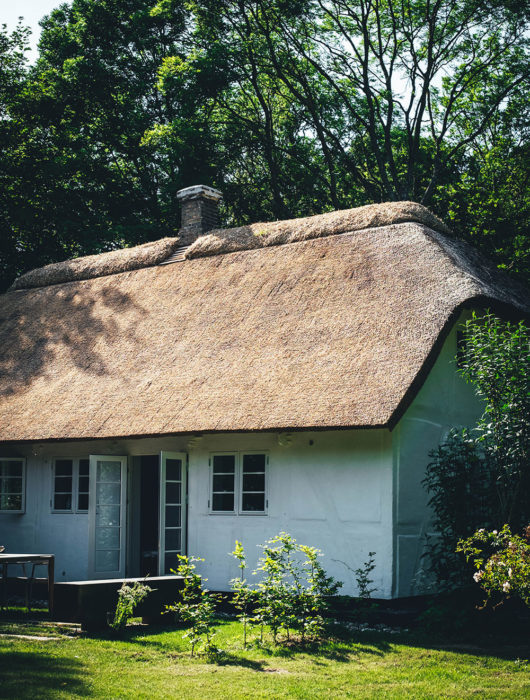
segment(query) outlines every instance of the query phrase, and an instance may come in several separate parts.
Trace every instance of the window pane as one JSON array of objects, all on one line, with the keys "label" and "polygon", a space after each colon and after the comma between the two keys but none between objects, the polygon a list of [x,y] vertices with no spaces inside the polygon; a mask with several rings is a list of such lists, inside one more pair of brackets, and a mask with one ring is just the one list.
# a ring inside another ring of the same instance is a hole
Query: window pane
[{"label": "window pane", "polygon": [[265,495],[262,493],[244,493],[242,497],[242,510],[249,512],[263,512],[265,509]]},{"label": "window pane", "polygon": [[214,474],[221,473],[235,473],[235,455],[215,455],[213,458],[213,470]]},{"label": "window pane", "polygon": [[217,511],[234,511],[234,494],[222,494],[213,494],[212,499],[212,510]]},{"label": "window pane", "polygon": [[175,504],[181,504],[181,483],[166,483],[166,503]]},{"label": "window pane", "polygon": [[120,527],[97,527],[95,531],[96,549],[102,550],[111,549],[119,549],[120,543]]},{"label": "window pane", "polygon": [[243,474],[243,491],[265,491],[265,474]]},{"label": "window pane", "polygon": [[234,492],[234,475],[217,475],[213,474],[213,492]]},{"label": "window pane", "polygon": [[112,505],[108,506],[104,505],[100,505],[97,510],[96,515],[96,526],[116,526],[120,524],[120,505]]},{"label": "window pane", "polygon": [[165,558],[165,573],[170,574],[172,570],[176,572],[178,565],[178,559],[176,553],[166,553]]},{"label": "window pane", "polygon": [[10,494],[22,494],[22,478],[16,477],[10,477],[2,480],[2,486],[0,487],[3,493]]},{"label": "window pane", "polygon": [[166,515],[166,525],[169,527],[180,527],[181,523],[181,507],[177,505],[178,506],[167,506],[165,511]]},{"label": "window pane", "polygon": [[89,496],[86,492],[86,494],[79,494],[78,499],[78,510],[81,511],[87,511],[88,509],[89,500]]},{"label": "window pane", "polygon": [[243,473],[254,472],[264,472],[265,470],[266,454],[244,454],[243,457]]},{"label": "window pane", "polygon": [[88,476],[89,474],[89,460],[87,459],[83,459],[79,460],[79,474],[83,476]]},{"label": "window pane", "polygon": [[72,489],[72,477],[64,476],[60,476],[55,478],[55,486],[54,490],[58,493],[71,493]]},{"label": "window pane", "polygon": [[55,494],[54,499],[54,510],[71,510],[72,504],[72,498],[71,494]]},{"label": "window pane", "polygon": [[0,495],[0,510],[22,510],[22,495]]},{"label": "window pane", "polygon": [[120,462],[114,461],[97,461],[97,481],[117,482],[121,482],[121,466]]},{"label": "window pane", "polygon": [[89,478],[85,476],[83,476],[79,478],[79,486],[78,488],[79,492],[84,493],[88,493],[89,489]]},{"label": "window pane", "polygon": [[181,533],[180,529],[165,529],[165,547],[166,551],[176,550],[180,552],[181,546]]},{"label": "window pane", "polygon": [[23,473],[23,461],[0,461],[0,476],[5,476],[22,477]]},{"label": "window pane", "polygon": [[182,464],[180,459],[166,459],[166,480],[180,481],[182,477]]},{"label": "window pane", "polygon": [[95,566],[96,571],[108,572],[109,571],[118,571],[119,567],[119,558],[120,554],[119,550],[102,550],[100,551],[96,551]]},{"label": "window pane", "polygon": [[119,483],[115,484],[111,483],[97,483],[97,490],[96,499],[98,505],[102,504],[107,505],[119,505],[121,496],[121,486]]},{"label": "window pane", "polygon": [[55,472],[56,476],[71,476],[72,474],[73,465],[72,460],[55,460]]}]

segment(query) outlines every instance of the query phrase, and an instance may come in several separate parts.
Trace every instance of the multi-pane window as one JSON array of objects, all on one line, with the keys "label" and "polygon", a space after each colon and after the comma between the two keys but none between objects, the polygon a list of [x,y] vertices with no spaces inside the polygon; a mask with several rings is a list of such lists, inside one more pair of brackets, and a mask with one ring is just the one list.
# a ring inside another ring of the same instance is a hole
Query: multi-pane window
[{"label": "multi-pane window", "polygon": [[268,455],[264,453],[233,453],[215,454],[210,457],[211,473],[211,487],[210,512],[215,513],[262,514],[266,512],[267,503],[266,496],[266,466],[268,462]]},{"label": "multi-pane window", "polygon": [[25,460],[21,458],[0,458],[0,512],[23,513],[25,506]]},{"label": "multi-pane window", "polygon": [[58,512],[88,512],[89,488],[89,459],[58,458],[54,460],[53,483],[52,510]]}]

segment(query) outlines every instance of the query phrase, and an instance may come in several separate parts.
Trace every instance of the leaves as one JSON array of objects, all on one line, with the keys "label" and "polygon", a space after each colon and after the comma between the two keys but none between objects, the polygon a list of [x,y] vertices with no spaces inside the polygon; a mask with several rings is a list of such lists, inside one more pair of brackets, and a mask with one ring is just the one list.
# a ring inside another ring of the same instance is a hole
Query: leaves
[{"label": "leaves", "polygon": [[459,371],[484,401],[485,411],[474,429],[452,430],[444,443],[432,454],[423,483],[431,497],[429,503],[434,513],[434,528],[438,535],[430,543],[430,565],[440,582],[458,586],[466,574],[461,561],[454,553],[458,539],[470,537],[477,528],[498,528],[504,523],[519,530],[530,520],[530,428],[528,418],[530,411],[530,331],[523,321],[513,324],[488,313],[481,317],[475,315],[465,324],[464,339],[459,356]]}]

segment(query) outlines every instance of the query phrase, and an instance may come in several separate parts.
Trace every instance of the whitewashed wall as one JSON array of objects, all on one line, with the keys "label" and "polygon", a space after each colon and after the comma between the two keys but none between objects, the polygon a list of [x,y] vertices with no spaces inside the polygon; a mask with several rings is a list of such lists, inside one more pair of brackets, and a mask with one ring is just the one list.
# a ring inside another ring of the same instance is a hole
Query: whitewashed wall
[{"label": "whitewashed wall", "polygon": [[[379,597],[390,597],[392,580],[392,461],[390,433],[386,430],[292,433],[290,445],[282,447],[276,434],[244,434],[205,436],[190,452],[189,487],[189,552],[206,559],[200,571],[208,577],[210,589],[225,590],[228,581],[239,573],[236,563],[228,554],[234,549],[235,539],[242,541],[248,556],[249,572],[255,566],[260,553],[258,545],[281,531],[290,532],[300,543],[319,547],[326,554],[322,561],[328,573],[345,583],[343,594],[354,594],[353,576],[340,561],[345,561],[353,570],[362,565],[371,550],[376,552],[375,586]],[[209,514],[208,507],[210,473],[207,460],[212,451],[266,450],[269,454],[268,491],[268,515],[239,515]]]},{"label": "whitewashed wall", "polygon": [[395,564],[393,596],[399,597],[422,594],[431,590],[431,582],[425,572],[425,535],[432,534],[431,515],[427,502],[429,497],[421,483],[430,460],[429,453],[443,441],[452,426],[472,426],[484,409],[470,386],[466,384],[457,372],[455,357],[457,348],[456,337],[458,327],[470,314],[465,312],[451,331],[444,344],[437,360],[426,381],[392,434],[395,490],[395,523],[394,530]]},{"label": "whitewashed wall", "polygon": [[[162,450],[189,451],[189,553],[206,558],[201,572],[209,578],[209,587],[226,591],[230,579],[238,573],[236,565],[228,553],[233,550],[236,538],[241,540],[246,548],[250,567],[255,566],[259,553],[257,545],[283,530],[289,532],[302,543],[319,547],[325,554],[323,563],[328,572],[345,583],[343,593],[354,595],[353,576],[340,561],[344,561],[353,569],[362,565],[371,550],[376,552],[377,567],[374,573],[377,596],[390,597],[392,582],[392,457],[390,432],[383,430],[368,431],[336,431],[292,434],[290,439],[273,434],[228,434],[191,439],[187,437],[143,440],[32,445],[17,450],[28,458],[25,515],[0,514],[0,539],[10,551],[56,553],[56,580],[84,580],[87,576],[88,550],[88,514],[52,513],[50,504],[52,484],[51,464],[54,456],[86,456],[91,453],[135,455],[155,454]],[[268,512],[266,516],[209,514],[210,478],[208,459],[212,451],[266,450],[270,458],[268,476]],[[134,512],[131,508],[128,528],[134,533]],[[134,504],[135,494],[131,492],[128,499]]]},{"label": "whitewashed wall", "polygon": [[88,513],[53,513],[51,509],[52,489],[52,462],[54,457],[87,457],[93,453],[128,455],[143,454],[155,454],[162,449],[181,450],[186,444],[186,439],[176,440],[158,440],[104,441],[22,445],[15,450],[3,451],[7,455],[25,456],[27,460],[26,485],[26,506],[24,514],[0,513],[0,544],[5,545],[9,553],[52,553],[56,555],[55,575],[57,581],[86,580],[88,570]]}]

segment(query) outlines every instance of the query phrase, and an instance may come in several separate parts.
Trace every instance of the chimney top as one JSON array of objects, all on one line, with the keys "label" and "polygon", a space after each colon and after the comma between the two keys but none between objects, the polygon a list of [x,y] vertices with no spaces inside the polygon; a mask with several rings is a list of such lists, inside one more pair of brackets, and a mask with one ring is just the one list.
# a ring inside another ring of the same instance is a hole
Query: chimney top
[{"label": "chimney top", "polygon": [[218,202],[223,196],[221,192],[209,186],[203,185],[195,185],[182,189],[177,192],[177,199],[183,202],[191,198],[204,197]]},{"label": "chimney top", "polygon": [[200,236],[208,231],[219,227],[219,220],[218,205],[223,196],[221,192],[211,187],[203,185],[195,185],[177,191],[177,198],[181,203],[181,228],[178,235],[184,245],[189,245]]}]

